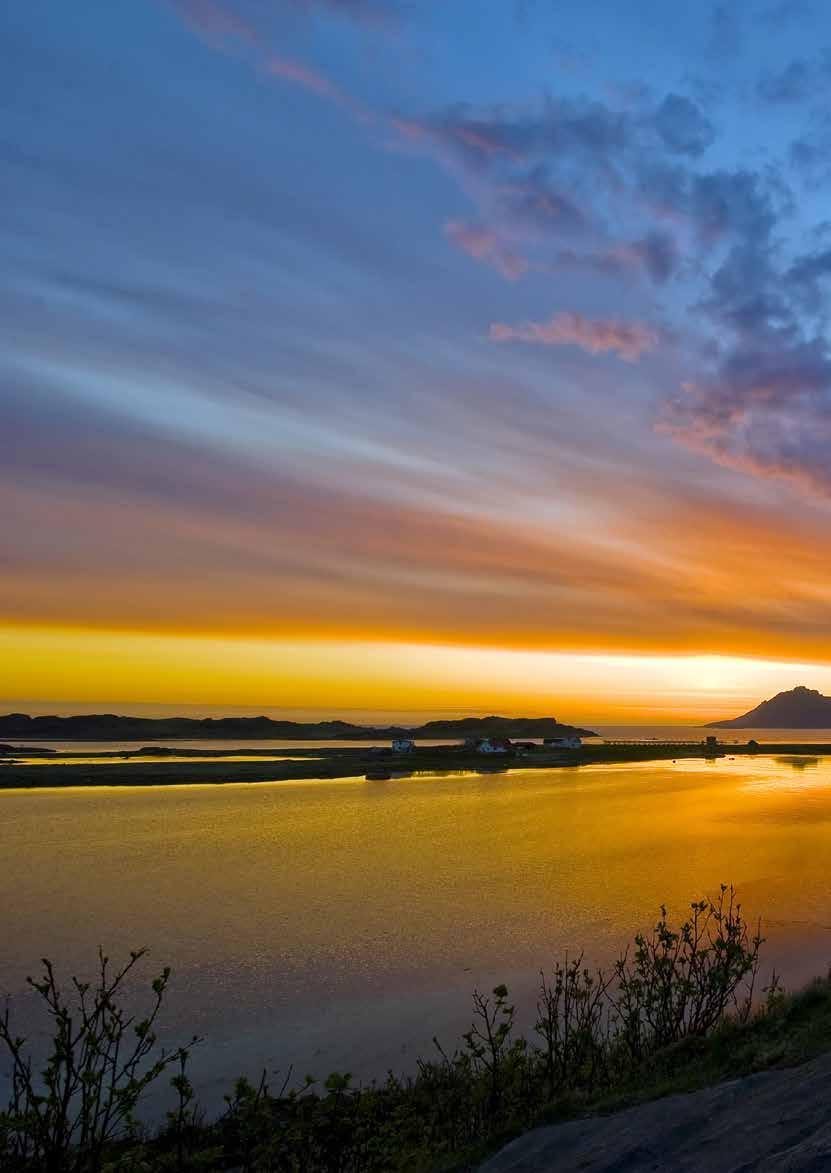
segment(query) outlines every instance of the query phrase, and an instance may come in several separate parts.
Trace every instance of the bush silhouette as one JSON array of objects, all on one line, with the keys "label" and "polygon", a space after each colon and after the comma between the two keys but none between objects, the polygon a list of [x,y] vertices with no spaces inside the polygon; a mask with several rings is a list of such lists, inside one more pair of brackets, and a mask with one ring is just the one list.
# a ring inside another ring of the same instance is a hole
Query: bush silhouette
[{"label": "bush silhouette", "polygon": [[[150,1010],[141,1020],[126,1012],[120,1002],[125,981],[145,955],[139,950],[115,971],[102,954],[95,986],[72,979],[70,998],[65,997],[47,960],[40,979],[29,979],[51,1024],[52,1044],[46,1063],[37,1072],[24,1040],[13,1032],[8,1007],[0,1021],[0,1045],[12,1062],[12,1090],[9,1106],[0,1116],[0,1167],[8,1173],[90,1173],[94,1171],[232,1169],[255,1173],[343,1173],[450,1168],[547,1116],[643,1084],[679,1044],[742,1029],[761,1015],[785,1017],[787,1004],[775,975],[765,990],[767,1001],[754,1008],[754,993],[763,938],[747,924],[732,888],[722,885],[715,899],[695,902],[680,927],[671,926],[664,907],[652,931],[636,935],[633,943],[608,971],[591,971],[580,956],[555,962],[549,976],[541,972],[533,1039],[516,1036],[514,1007],[504,984],[486,994],[474,991],[472,1025],[450,1054],[435,1040],[435,1057],[418,1060],[416,1074],[361,1086],[347,1073],[332,1073],[321,1086],[310,1076],[296,1083],[290,1070],[279,1088],[238,1079],[217,1122],[202,1122],[187,1071],[189,1047],[161,1048],[154,1027],[169,984],[169,969],[152,981]],[[162,1128],[148,1135],[136,1123],[136,1113],[145,1091],[168,1072],[176,1101]],[[816,996],[821,1002],[829,993],[818,985]]]}]

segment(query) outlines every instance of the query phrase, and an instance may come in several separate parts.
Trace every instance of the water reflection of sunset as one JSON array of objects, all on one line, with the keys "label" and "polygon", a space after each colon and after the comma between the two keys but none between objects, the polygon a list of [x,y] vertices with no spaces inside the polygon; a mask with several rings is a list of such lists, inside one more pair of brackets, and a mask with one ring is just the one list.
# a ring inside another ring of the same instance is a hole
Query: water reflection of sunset
[{"label": "water reflection of sunset", "polygon": [[[585,949],[589,962],[608,961],[636,929],[649,926],[662,901],[677,918],[691,899],[716,893],[720,880],[733,880],[748,916],[764,918],[766,972],[774,965],[791,985],[824,971],[831,955],[828,838],[831,821],[831,766],[819,767],[825,785],[799,791],[806,776],[771,758],[761,757],[514,772],[498,775],[428,776],[370,785],[362,780],[217,786],[17,791],[3,795],[4,810],[18,832],[0,841],[2,873],[29,877],[6,912],[7,947],[0,961],[0,986],[6,987],[52,942],[69,965],[83,969],[102,938],[115,953],[152,938],[155,956],[176,959],[174,1011],[216,1041],[234,1033],[239,1023],[258,1023],[255,1052],[264,1062],[339,1063],[376,1075],[375,1063],[399,1065],[429,1045],[432,1030],[452,1039],[467,1024],[469,990],[505,980],[528,1014],[533,1011],[537,968],[567,950]],[[323,1059],[315,1056],[322,1005],[340,1024]],[[143,883],[131,887],[129,920],[124,921],[124,884],[138,869]],[[213,1047],[194,1063],[218,1061]],[[427,1029],[417,1007],[432,1013]],[[396,1051],[405,1040],[413,1045],[404,1056]],[[53,883],[57,859],[63,883]]]}]

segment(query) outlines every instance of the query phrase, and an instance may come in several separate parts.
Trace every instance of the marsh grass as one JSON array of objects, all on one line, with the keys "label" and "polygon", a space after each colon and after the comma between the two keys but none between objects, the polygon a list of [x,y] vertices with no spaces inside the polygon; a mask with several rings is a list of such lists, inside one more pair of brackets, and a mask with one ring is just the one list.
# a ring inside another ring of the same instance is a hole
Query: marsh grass
[{"label": "marsh grass", "polygon": [[[554,963],[549,974],[541,973],[535,1026],[530,1039],[516,1034],[515,1010],[506,987],[474,992],[471,1026],[451,1052],[435,1040],[434,1056],[419,1060],[415,1075],[360,1086],[346,1072],[330,1074],[322,1085],[310,1077],[297,1081],[289,1072],[279,1087],[240,1078],[226,1097],[226,1110],[214,1123],[203,1123],[187,1073],[188,1047],[164,1052],[157,1043],[154,1025],[168,984],[168,970],[152,983],[150,1013],[139,1021],[121,1009],[119,998],[125,977],[143,956],[135,953],[125,967],[111,974],[103,958],[96,988],[74,981],[65,997],[46,961],[43,979],[31,982],[52,1024],[55,1045],[43,1069],[36,1073],[24,1040],[13,1033],[8,1009],[0,1022],[0,1041],[12,1066],[12,1098],[0,1121],[0,1166],[9,1173],[127,1171],[239,1170],[245,1173],[354,1173],[385,1170],[449,1170],[470,1168],[488,1151],[535,1124],[593,1111],[605,1111],[676,1091],[691,1090],[726,1077],[801,1061],[831,1046],[831,984],[826,979],[786,998],[775,976],[759,991],[760,931],[749,926],[731,888],[722,886],[714,900],[694,902],[684,923],[673,928],[664,909],[650,933],[640,934],[609,971],[590,970],[580,956]],[[150,1135],[135,1122],[138,1102],[149,1085],[168,1077],[175,1101],[162,1128]]]}]

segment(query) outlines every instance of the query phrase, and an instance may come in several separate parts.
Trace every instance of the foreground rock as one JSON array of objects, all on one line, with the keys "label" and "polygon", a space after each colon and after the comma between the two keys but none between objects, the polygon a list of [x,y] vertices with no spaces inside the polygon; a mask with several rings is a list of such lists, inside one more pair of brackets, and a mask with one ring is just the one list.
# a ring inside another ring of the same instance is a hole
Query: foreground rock
[{"label": "foreground rock", "polygon": [[640,1173],[815,1173],[831,1170],[831,1054],[797,1068],[760,1073],[690,1094],[672,1096],[611,1115],[537,1129],[511,1143],[482,1167],[481,1173]]}]

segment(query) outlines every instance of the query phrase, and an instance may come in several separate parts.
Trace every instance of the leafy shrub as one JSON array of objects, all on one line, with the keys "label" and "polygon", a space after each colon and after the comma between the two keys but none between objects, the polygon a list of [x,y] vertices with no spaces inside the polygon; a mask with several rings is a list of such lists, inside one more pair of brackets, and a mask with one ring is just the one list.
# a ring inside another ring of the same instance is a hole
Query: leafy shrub
[{"label": "leafy shrub", "polygon": [[614,964],[616,984],[610,1001],[616,1025],[616,1042],[625,1047],[628,1059],[637,1062],[646,1055],[690,1035],[706,1035],[726,1016],[728,1010],[745,1019],[750,1012],[762,941],[758,927],[753,937],[736,900],[734,888],[721,885],[716,901],[704,900],[691,904],[691,916],[676,930],[669,925],[665,907],[651,934],[636,934],[631,960],[628,952]]},{"label": "leafy shrub", "polygon": [[57,982],[52,964],[44,958],[41,978],[27,978],[28,985],[38,994],[52,1029],[51,1049],[41,1070],[36,1073],[31,1055],[24,1050],[26,1040],[12,1030],[8,1006],[0,1018],[0,1041],[11,1061],[11,1097],[6,1111],[0,1115],[0,1155],[7,1173],[18,1170],[42,1170],[46,1173],[80,1173],[100,1169],[105,1151],[135,1134],[135,1111],[146,1089],[173,1063],[179,1063],[183,1075],[188,1053],[183,1049],[168,1052],[158,1048],[154,1027],[170,977],[169,968],[151,982],[152,1001],[150,1011],[142,1020],[126,1013],[117,1000],[126,980],[145,952],[136,950],[125,964],[113,971],[108,958],[100,953],[96,985],[72,978],[75,1005],[71,1006]]},{"label": "leafy shrub", "polygon": [[540,995],[537,1004],[538,1017],[534,1029],[543,1042],[542,1057],[550,1094],[582,1086],[590,1090],[608,1078],[609,1036],[608,998],[610,979],[599,970],[595,975],[583,966],[583,953],[569,963],[567,954],[564,963],[555,962],[550,980],[540,971]]},{"label": "leafy shrub", "polygon": [[[0,1040],[12,1061],[12,1094],[8,1109],[0,1118],[0,1167],[12,1173],[91,1173],[103,1168],[119,1173],[233,1169],[245,1173],[352,1173],[449,1168],[534,1123],[554,1104],[581,1102],[638,1080],[655,1057],[668,1056],[667,1068],[708,1035],[746,1021],[751,1012],[762,941],[758,928],[752,933],[731,888],[722,885],[715,900],[692,903],[689,917],[676,929],[669,924],[665,908],[651,932],[639,935],[608,972],[588,970],[580,956],[555,963],[550,977],[541,972],[534,1042],[515,1035],[515,1009],[503,984],[488,994],[474,991],[472,1025],[450,1055],[435,1041],[436,1057],[418,1060],[416,1075],[357,1087],[348,1073],[332,1073],[320,1088],[311,1077],[292,1087],[291,1071],[278,1090],[240,1078],[226,1099],[225,1113],[213,1124],[202,1123],[187,1073],[188,1049],[165,1051],[157,1046],[154,1026],[167,988],[168,969],[152,983],[153,1002],[148,1016],[138,1022],[117,1004],[125,979],[143,955],[140,951],[114,974],[102,955],[96,989],[73,979],[76,1006],[72,1013],[46,960],[41,981],[30,980],[52,1021],[53,1048],[44,1068],[36,1077],[23,1039],[13,1035],[8,1010],[0,1021]],[[158,1135],[140,1137],[134,1115],[143,1092],[172,1066],[176,1104]],[[775,974],[765,992],[770,1016],[782,1009],[781,987]]]}]

